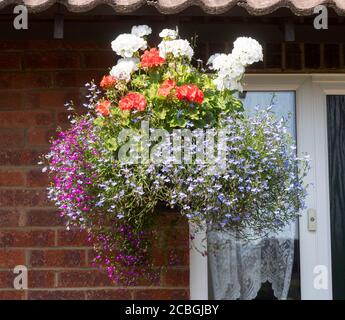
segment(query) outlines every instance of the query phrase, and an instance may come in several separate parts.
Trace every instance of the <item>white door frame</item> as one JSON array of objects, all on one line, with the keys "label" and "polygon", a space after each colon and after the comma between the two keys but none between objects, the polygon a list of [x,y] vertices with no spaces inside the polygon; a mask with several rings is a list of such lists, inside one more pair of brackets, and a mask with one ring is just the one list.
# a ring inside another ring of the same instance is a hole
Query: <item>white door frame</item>
[{"label": "white door frame", "polygon": [[[312,167],[305,181],[312,184],[308,191],[307,208],[316,210],[317,222],[317,231],[308,231],[308,218],[306,212],[303,212],[299,222],[301,285],[301,299],[306,300],[332,300],[331,249],[330,218],[329,191],[328,161],[327,126],[326,96],[332,94],[345,95],[345,75],[339,74],[291,74],[287,75],[279,74],[252,74],[245,77],[244,89],[250,91],[296,91],[297,142],[299,154],[306,153],[310,155]],[[190,259],[190,299],[208,299],[208,282],[207,257],[204,257],[191,246]],[[205,238],[205,234],[199,233],[194,240],[194,244],[198,247],[198,242]],[[315,282],[324,275],[327,283],[323,282],[323,286],[315,286]],[[320,278],[320,272],[323,273]]]}]

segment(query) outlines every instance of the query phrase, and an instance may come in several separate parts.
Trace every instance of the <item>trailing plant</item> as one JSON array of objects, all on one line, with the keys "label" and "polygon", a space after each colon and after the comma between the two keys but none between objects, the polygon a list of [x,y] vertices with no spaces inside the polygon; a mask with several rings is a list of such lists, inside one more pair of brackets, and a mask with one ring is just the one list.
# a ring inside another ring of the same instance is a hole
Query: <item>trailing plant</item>
[{"label": "trailing plant", "polygon": [[51,151],[43,158],[51,181],[49,195],[66,219],[67,228],[76,227],[87,231],[97,254],[94,262],[105,267],[110,278],[119,283],[136,284],[144,275],[154,283],[159,272],[152,263],[153,240],[159,232],[157,206],[162,203],[174,208],[194,226],[193,230],[203,229],[236,232],[239,237],[247,238],[281,230],[296,217],[304,206],[306,191],[303,180],[308,168],[306,158],[297,158],[293,140],[287,132],[284,121],[277,119],[268,109],[251,116],[245,114],[241,101],[233,94],[240,89],[245,67],[262,59],[262,48],[258,42],[250,38],[240,38],[235,41],[232,53],[212,55],[207,63],[208,72],[199,63],[197,68],[192,63],[194,51],[188,40],[180,39],[176,30],[164,29],[160,34],[162,40],[158,47],[148,48],[147,38],[152,31],[148,26],[134,26],[131,33],[119,35],[111,44],[114,51],[121,57],[97,86],[94,82],[87,84],[88,91],[85,115],[75,114],[73,104],[68,105],[72,113],[70,129],[59,132],[57,139],[52,141]]}]

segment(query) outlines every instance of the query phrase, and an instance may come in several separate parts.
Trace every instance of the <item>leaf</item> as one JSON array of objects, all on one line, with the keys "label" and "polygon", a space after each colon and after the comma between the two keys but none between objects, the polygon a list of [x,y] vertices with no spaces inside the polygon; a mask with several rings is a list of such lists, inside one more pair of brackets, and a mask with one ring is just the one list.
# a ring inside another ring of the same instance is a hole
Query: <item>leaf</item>
[{"label": "leaf", "polygon": [[104,118],[100,117],[98,117],[94,120],[94,124],[97,126],[102,127],[104,124]]},{"label": "leaf", "polygon": [[178,117],[173,118],[170,122],[170,126],[173,127],[180,127],[184,128],[186,126],[187,122],[185,118],[181,116],[182,117],[176,118]]},{"label": "leaf", "polygon": [[154,113],[156,117],[162,120],[164,120],[166,118],[167,110],[165,109],[154,109]]},{"label": "leaf", "polygon": [[107,143],[108,150],[112,151],[116,151],[118,147],[117,139],[114,136],[113,138],[109,138],[106,143]]}]

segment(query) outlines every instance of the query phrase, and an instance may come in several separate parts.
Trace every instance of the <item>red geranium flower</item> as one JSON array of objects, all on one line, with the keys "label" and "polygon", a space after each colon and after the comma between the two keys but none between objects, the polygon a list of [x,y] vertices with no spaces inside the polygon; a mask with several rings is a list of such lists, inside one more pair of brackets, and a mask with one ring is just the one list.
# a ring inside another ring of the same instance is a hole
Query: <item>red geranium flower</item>
[{"label": "red geranium flower", "polygon": [[141,111],[145,110],[147,103],[144,95],[140,94],[141,93],[130,92],[124,97],[119,101],[119,108],[122,110],[127,110],[136,109],[140,111]]},{"label": "red geranium flower", "polygon": [[105,116],[109,116],[110,112],[111,101],[105,100],[101,102],[96,106],[96,111],[102,115]]},{"label": "red geranium flower", "polygon": [[186,99],[191,102],[195,102],[200,104],[202,103],[204,98],[204,94],[202,90],[199,89],[196,85],[192,84],[186,84],[188,85],[183,85],[179,87],[176,87],[176,97],[180,100]]},{"label": "red geranium flower", "polygon": [[165,61],[165,59],[161,57],[160,58],[159,51],[155,48],[151,48],[150,50],[146,50],[144,53],[141,57],[141,65],[143,68],[147,68],[154,67],[162,65]]},{"label": "red geranium flower", "polygon": [[108,76],[103,76],[102,81],[101,79],[100,85],[103,89],[107,89],[115,85],[116,84],[116,80],[115,77],[114,77],[110,75],[106,75]]},{"label": "red geranium flower", "polygon": [[176,85],[174,81],[172,80],[165,80],[161,85],[158,91],[158,95],[167,97],[170,93],[172,89],[174,89]]}]

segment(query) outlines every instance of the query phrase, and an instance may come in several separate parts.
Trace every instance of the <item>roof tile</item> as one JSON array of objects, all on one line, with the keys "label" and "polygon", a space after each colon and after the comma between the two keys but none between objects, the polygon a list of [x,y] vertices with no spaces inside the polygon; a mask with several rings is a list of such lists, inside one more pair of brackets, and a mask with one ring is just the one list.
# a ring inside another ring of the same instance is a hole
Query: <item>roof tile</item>
[{"label": "roof tile", "polygon": [[282,7],[290,8],[296,15],[312,15],[314,7],[323,4],[333,8],[340,15],[345,15],[345,0],[0,0],[0,8],[4,7],[11,4],[23,4],[27,6],[31,12],[39,12],[45,10],[56,3],[60,3],[66,6],[71,12],[84,12],[90,10],[98,5],[105,4],[113,7],[116,12],[123,13],[132,12],[144,5],[150,5],[156,7],[158,11],[164,14],[170,14],[177,13],[191,6],[200,6],[206,13],[213,14],[220,14],[226,12],[236,6],[244,7],[251,15],[261,15],[268,14]]}]

